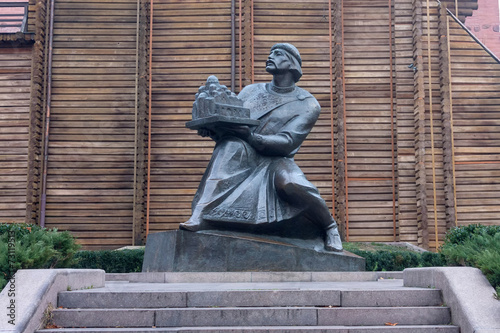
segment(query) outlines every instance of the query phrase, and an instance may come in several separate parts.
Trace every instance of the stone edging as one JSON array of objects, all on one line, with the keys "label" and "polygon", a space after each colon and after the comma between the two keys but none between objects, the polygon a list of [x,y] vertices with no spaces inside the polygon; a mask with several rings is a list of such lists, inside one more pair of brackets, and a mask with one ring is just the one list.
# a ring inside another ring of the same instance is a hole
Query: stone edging
[{"label": "stone edging", "polygon": [[[104,287],[105,281],[105,273],[103,270],[91,269],[42,269],[38,270],[21,270],[17,271],[13,279],[7,285],[0,294],[0,308],[1,309],[0,332],[15,332],[32,333],[39,328],[40,323],[43,321],[44,313],[49,305],[57,306],[57,296],[60,291]],[[5,311],[9,311],[13,316],[7,317]],[[14,326],[7,321],[14,319]],[[9,306],[13,310],[7,310]]]},{"label": "stone edging", "polygon": [[411,287],[424,287],[442,289],[444,303],[450,307],[452,315],[452,323],[461,327],[461,333],[496,333],[500,332],[500,302],[494,298],[495,291],[479,269],[470,267],[436,267],[432,268],[413,268],[404,270],[404,286]]}]

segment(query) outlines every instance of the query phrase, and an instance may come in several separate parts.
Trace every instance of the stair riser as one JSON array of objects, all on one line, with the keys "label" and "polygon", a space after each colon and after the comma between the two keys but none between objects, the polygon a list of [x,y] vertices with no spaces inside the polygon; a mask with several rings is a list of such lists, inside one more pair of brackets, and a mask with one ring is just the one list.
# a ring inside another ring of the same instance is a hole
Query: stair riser
[{"label": "stair riser", "polygon": [[412,307],[408,308],[347,308],[329,309],[318,309],[318,325],[324,325],[367,326],[372,326],[383,325],[388,322],[391,323],[397,323],[400,325],[445,325],[451,323],[451,317],[449,308],[441,307],[433,307],[417,308]]},{"label": "stair riser", "polygon": [[442,300],[440,291],[435,289],[430,289],[426,290],[359,290],[341,291],[341,307],[410,307],[433,306],[442,306]]},{"label": "stair riser", "polygon": [[134,308],[205,307],[216,306],[220,307],[281,306],[333,306],[354,307],[361,306],[365,307],[416,306],[441,306],[441,298],[438,290],[416,290],[405,291],[381,290],[363,290],[349,291],[327,290],[273,291],[264,290],[260,291],[225,291],[203,292],[166,292],[144,293],[107,293],[85,292],[64,292],[59,294],[58,305],[67,308]]},{"label": "stair riser", "polygon": [[323,327],[313,328],[308,328],[288,327],[284,328],[262,327],[249,327],[243,328],[239,327],[197,328],[171,328],[149,329],[119,329],[115,328],[103,329],[87,329],[83,330],[73,329],[43,330],[37,331],[37,333],[459,333],[458,327],[452,326],[440,326],[402,327],[383,327],[347,328],[343,327],[339,328],[327,328]]},{"label": "stair riser", "polygon": [[54,321],[58,326],[67,327],[153,327],[226,326],[325,326],[357,325],[356,326],[383,325],[387,322],[397,323],[401,325],[444,325],[450,322],[450,309],[442,307],[411,308],[300,308],[240,308],[168,309],[144,310],[89,310],[81,309],[67,310],[63,309],[53,310]]}]

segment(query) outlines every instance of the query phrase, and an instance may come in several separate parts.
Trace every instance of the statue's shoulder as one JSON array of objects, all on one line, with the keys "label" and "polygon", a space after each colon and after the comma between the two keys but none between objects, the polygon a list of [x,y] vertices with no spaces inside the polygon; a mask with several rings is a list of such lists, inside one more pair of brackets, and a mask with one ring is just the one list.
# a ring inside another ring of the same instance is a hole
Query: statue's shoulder
[{"label": "statue's shoulder", "polygon": [[238,95],[238,99],[245,100],[252,96],[253,96],[261,92],[265,92],[265,83],[255,83],[244,87]]},{"label": "statue's shoulder", "polygon": [[321,107],[319,103],[316,99],[311,93],[304,89],[299,87],[296,87],[296,95],[298,100],[303,102],[307,104],[308,108],[309,109],[314,112],[320,112]]}]

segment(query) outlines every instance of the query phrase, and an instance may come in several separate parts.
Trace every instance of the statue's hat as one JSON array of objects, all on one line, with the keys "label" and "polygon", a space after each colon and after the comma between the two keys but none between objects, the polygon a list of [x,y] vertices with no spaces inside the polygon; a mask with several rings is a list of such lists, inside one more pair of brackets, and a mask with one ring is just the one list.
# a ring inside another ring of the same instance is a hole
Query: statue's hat
[{"label": "statue's hat", "polygon": [[277,43],[271,47],[271,52],[276,49],[280,49],[285,51],[292,57],[290,58],[292,61],[292,65],[290,69],[294,77],[294,81],[297,82],[299,81],[302,75],[302,71],[301,68],[302,64],[302,60],[300,54],[298,50],[294,45],[287,43]]}]

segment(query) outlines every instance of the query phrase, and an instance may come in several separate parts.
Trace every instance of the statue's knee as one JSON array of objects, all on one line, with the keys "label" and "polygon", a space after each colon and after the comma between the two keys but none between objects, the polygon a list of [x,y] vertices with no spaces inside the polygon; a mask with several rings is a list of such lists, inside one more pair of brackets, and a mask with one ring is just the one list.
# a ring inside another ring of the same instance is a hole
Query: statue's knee
[{"label": "statue's knee", "polygon": [[278,194],[282,197],[287,198],[292,197],[297,194],[297,187],[295,183],[288,177],[281,175],[275,179],[275,184]]}]

